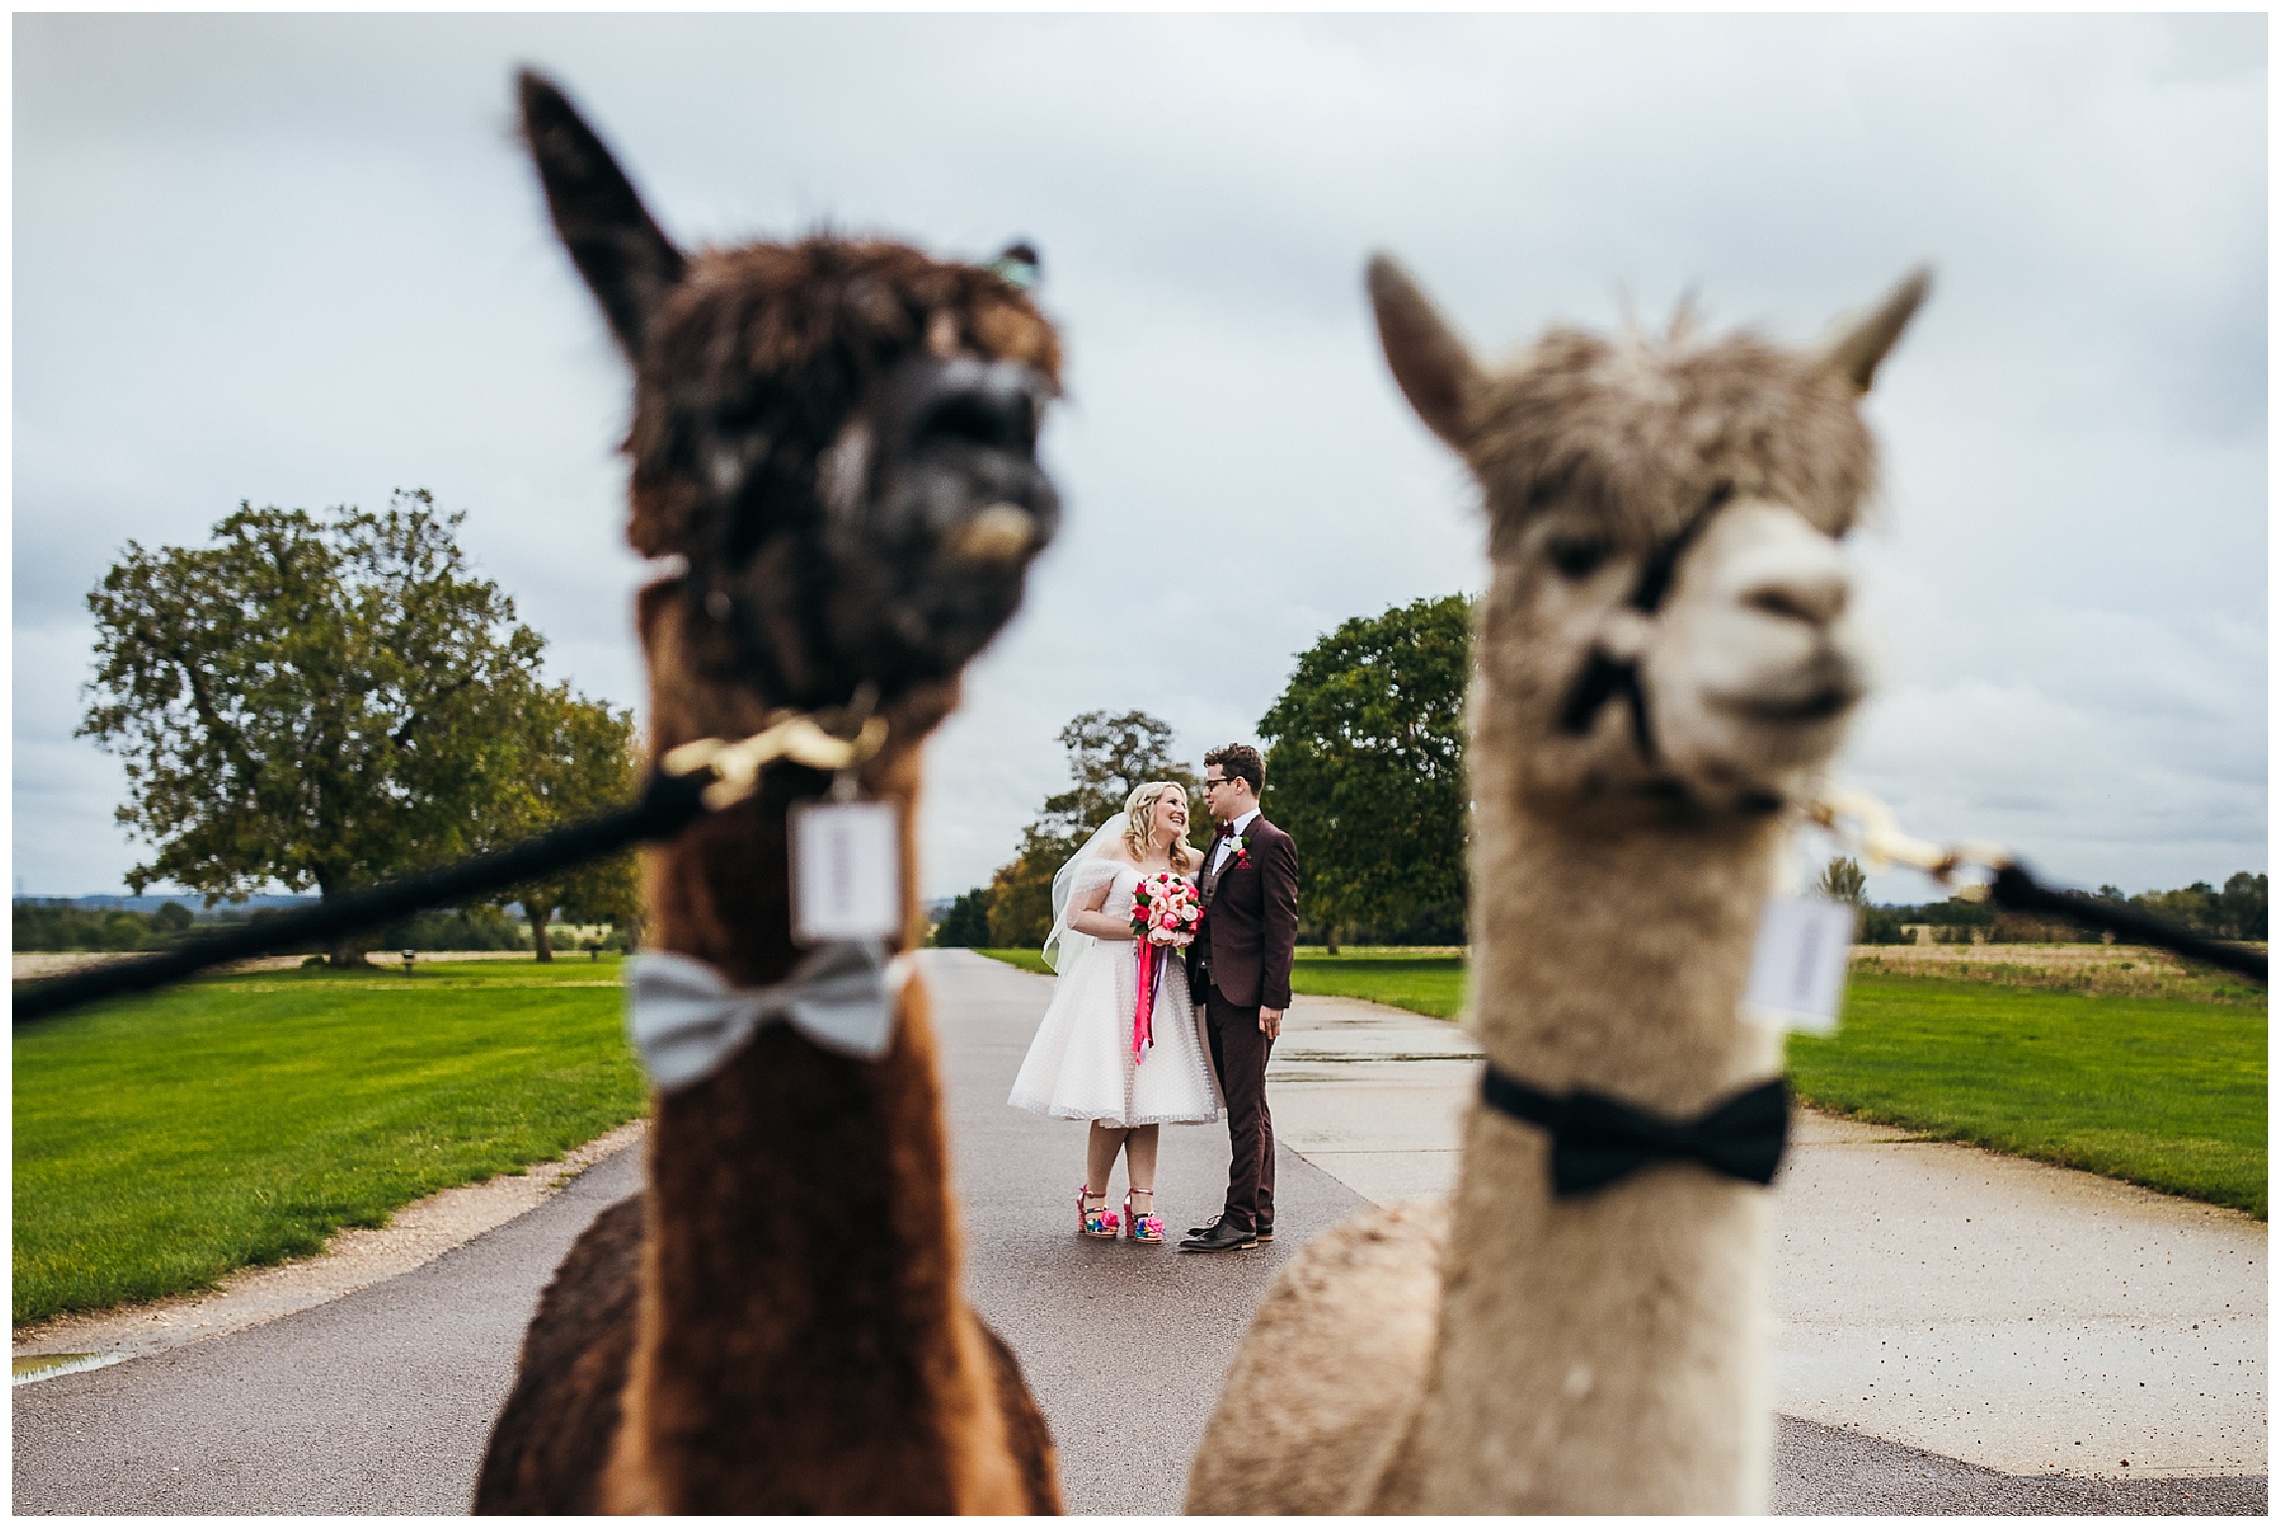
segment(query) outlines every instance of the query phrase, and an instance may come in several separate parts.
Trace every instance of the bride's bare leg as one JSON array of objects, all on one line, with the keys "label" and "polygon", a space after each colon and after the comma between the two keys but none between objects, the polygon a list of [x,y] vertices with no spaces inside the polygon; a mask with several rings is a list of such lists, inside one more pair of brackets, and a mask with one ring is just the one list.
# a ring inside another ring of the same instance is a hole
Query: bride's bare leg
[{"label": "bride's bare leg", "polygon": [[[1124,1144],[1129,1189],[1134,1193],[1152,1195],[1158,1157],[1160,1127],[1154,1123],[1130,1129]],[[1135,1206],[1145,1211],[1148,1206]]]},{"label": "bride's bare leg", "polygon": [[[1088,1136],[1086,1190],[1087,1196],[1104,1197],[1107,1193],[1110,1176],[1117,1156],[1131,1131],[1120,1127],[1113,1127],[1096,1120],[1091,1124]],[[1151,1140],[1150,1151],[1151,1173],[1153,1168],[1154,1150]]]}]

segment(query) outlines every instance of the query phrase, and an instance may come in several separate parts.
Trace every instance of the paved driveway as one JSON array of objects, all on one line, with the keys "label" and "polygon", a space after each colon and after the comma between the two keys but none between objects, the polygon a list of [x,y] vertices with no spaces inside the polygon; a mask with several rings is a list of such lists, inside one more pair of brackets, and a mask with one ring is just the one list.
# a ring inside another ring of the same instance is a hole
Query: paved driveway
[{"label": "paved driveway", "polygon": [[[1046,982],[960,951],[926,956],[945,1038],[945,1068],[973,1299],[1018,1349],[1059,1441],[1072,1511],[1137,1514],[1172,1512],[1225,1365],[1272,1271],[1308,1238],[1372,1200],[1433,1191],[1453,1160],[1442,1135],[1471,1067],[1455,1029],[1361,1005],[1302,1002],[1277,1058],[1273,1098],[1286,1149],[1279,1166],[1278,1243],[1258,1253],[1205,1258],[1080,1240],[1071,1233],[1084,1127],[1006,1109],[1002,1101],[1049,988]],[[595,1213],[638,1185],[638,1153],[610,1157],[538,1209],[400,1277],[262,1326],[99,1370],[65,1375],[14,1390],[13,1507],[26,1513],[448,1513],[464,1510],[492,1415],[508,1387],[521,1329],[557,1259]],[[1788,1512],[2262,1512],[2266,1500],[2261,1452],[2249,1471],[2146,1481],[2013,1474],[1801,1417],[1785,1417],[1778,1440],[1775,1507]],[[1160,1178],[1165,1218],[1177,1229],[1217,1206],[1225,1138],[1215,1127],[1166,1127]],[[1818,1213],[1819,1242],[1784,1242],[1782,1283],[1820,1257],[1840,1282],[1853,1245],[1843,1216]],[[1841,1186],[1848,1172],[1879,1173],[1873,1153],[1828,1158],[1833,1179],[1804,1172],[1821,1148],[1807,1147],[1792,1182]],[[1807,1324],[1792,1314],[1781,1352],[1812,1352]],[[2059,1204],[2032,1211],[2063,1231],[2085,1207]],[[2176,1301],[2231,1285],[2179,1283]],[[2170,1266],[2196,1246],[2189,1238],[2166,1244]],[[1864,1143],[1887,1154],[1945,1149]],[[1918,1278],[1894,1262],[1895,1288]],[[1785,1366],[1784,1398],[1800,1393]]]}]

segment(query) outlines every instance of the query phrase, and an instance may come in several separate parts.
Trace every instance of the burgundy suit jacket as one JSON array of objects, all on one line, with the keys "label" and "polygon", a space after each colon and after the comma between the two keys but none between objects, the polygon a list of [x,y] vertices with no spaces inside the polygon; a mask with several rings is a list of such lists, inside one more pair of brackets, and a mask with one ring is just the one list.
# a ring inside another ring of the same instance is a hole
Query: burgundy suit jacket
[{"label": "burgundy suit jacket", "polygon": [[1201,933],[1189,950],[1190,989],[1199,1005],[1205,997],[1200,968],[1208,961],[1210,979],[1228,1003],[1238,1007],[1288,1008],[1298,920],[1296,857],[1292,838],[1260,815],[1252,820],[1245,833],[1247,863],[1238,864],[1233,855],[1215,880],[1209,873],[1213,850],[1206,848],[1201,884],[1206,910]]}]

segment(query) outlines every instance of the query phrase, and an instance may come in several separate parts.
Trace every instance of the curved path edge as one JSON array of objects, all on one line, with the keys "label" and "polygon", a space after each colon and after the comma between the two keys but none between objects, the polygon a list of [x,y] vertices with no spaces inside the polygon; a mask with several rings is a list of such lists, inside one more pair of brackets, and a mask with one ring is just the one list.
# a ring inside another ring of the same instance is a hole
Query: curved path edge
[{"label": "curved path edge", "polygon": [[[14,1385],[31,1383],[232,1333],[320,1305],[419,1268],[448,1252],[539,1207],[596,1164],[643,1140],[648,1121],[642,1116],[567,1152],[560,1158],[440,1192],[397,1209],[381,1228],[342,1228],[316,1256],[240,1270],[224,1277],[216,1289],[51,1318],[13,1328]],[[26,1362],[40,1357],[56,1360],[48,1365]]]}]

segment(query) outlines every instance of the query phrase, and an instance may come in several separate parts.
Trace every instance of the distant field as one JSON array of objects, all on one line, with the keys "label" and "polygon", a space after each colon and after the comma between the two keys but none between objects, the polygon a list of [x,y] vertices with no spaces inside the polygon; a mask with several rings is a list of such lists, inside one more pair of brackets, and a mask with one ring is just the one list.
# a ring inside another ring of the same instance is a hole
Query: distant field
[{"label": "distant field", "polygon": [[1850,966],[1854,977],[1873,976],[1927,977],[2102,996],[2177,998],[2262,1005],[2265,988],[2214,967],[2188,963],[2165,951],[2127,945],[2003,945],[1855,946]]},{"label": "distant field", "polygon": [[[2089,1171],[2267,1216],[2267,1011],[2260,992],[2222,977],[2163,976],[2191,996],[2118,996],[2049,989],[2050,972],[2023,968],[2019,981],[2006,983],[1991,962],[1961,981],[1854,971],[1839,1033],[1831,1039],[1791,1038],[1790,1073],[1801,1097],[1825,1109]],[[1460,1012],[1464,994],[1463,961],[1454,955],[1370,949],[1332,956],[1301,950],[1292,982],[1298,992],[1363,998],[1446,1019]],[[1029,969],[1043,969],[1028,952],[985,952]]]},{"label": "distant field", "polygon": [[13,1041],[13,1322],[205,1287],[232,1269],[316,1252],[338,1227],[382,1224],[391,1210],[436,1191],[551,1159],[642,1112],[646,1088],[623,1035],[617,961],[423,966],[417,975],[293,970],[208,980],[16,1031]]}]

